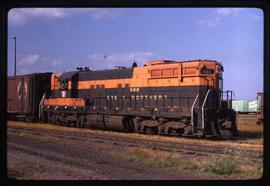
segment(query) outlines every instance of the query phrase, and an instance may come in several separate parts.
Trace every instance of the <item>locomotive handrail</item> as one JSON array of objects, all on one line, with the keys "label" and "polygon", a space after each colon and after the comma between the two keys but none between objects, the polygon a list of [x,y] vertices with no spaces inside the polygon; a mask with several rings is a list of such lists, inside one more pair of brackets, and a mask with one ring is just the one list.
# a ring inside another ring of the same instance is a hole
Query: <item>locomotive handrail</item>
[{"label": "locomotive handrail", "polygon": [[39,105],[39,119],[41,119],[41,114],[42,110],[41,112],[42,108],[43,102],[46,96],[46,93],[44,93],[43,97],[42,97],[40,102]]},{"label": "locomotive handrail", "polygon": [[210,91],[212,90],[210,89],[208,89],[208,90],[203,103],[202,106],[202,128],[204,131],[204,106],[207,99]]},{"label": "locomotive handrail", "polygon": [[193,112],[194,106],[198,98],[199,94],[200,93],[198,93],[192,105],[191,110],[191,124],[193,128],[194,123],[193,119],[194,120],[193,116]]}]

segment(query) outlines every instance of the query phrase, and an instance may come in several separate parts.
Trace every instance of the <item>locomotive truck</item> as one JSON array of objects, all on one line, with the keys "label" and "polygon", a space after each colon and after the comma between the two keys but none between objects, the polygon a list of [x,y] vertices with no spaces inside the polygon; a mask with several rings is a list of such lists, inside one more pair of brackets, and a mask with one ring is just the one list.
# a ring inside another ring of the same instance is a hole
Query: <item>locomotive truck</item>
[{"label": "locomotive truck", "polygon": [[233,136],[237,135],[236,114],[232,107],[232,91],[223,91],[223,76],[222,78],[223,67],[219,62],[212,60],[202,60],[180,61],[159,60],[147,62],[142,66],[135,65],[131,68],[124,68],[105,70],[91,70],[87,68],[60,74],[51,74],[51,78],[50,93],[43,96],[39,104],[39,115],[40,119],[50,123],[61,125],[66,125],[76,127],[85,127],[132,132],[152,133],[189,136]]}]

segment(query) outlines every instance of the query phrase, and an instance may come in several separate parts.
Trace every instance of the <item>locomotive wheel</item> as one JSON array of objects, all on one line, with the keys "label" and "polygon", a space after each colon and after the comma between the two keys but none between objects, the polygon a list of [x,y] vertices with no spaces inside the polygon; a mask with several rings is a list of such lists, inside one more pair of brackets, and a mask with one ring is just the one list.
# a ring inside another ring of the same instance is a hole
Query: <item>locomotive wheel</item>
[{"label": "locomotive wheel", "polygon": [[182,133],[186,136],[193,134],[192,133],[192,127],[190,124],[188,127],[187,125],[184,129],[184,133]]},{"label": "locomotive wheel", "polygon": [[157,125],[156,127],[153,127],[152,130],[154,134],[158,134],[159,133],[159,129]]},{"label": "locomotive wheel", "polygon": [[146,132],[147,134],[151,134],[152,132],[151,133],[151,128],[147,127],[146,128]]},{"label": "locomotive wheel", "polygon": [[130,132],[134,132],[135,130],[135,126],[133,120],[134,119],[129,118],[128,122],[129,120],[128,124],[129,122],[128,127],[128,131]]},{"label": "locomotive wheel", "polygon": [[79,118],[76,122],[76,128],[83,128],[82,125],[82,118]]},{"label": "locomotive wheel", "polygon": [[257,125],[261,125],[263,123],[259,120],[257,121],[256,122]]},{"label": "locomotive wheel", "polygon": [[58,125],[59,125],[59,114],[57,113],[55,113],[55,124]]},{"label": "locomotive wheel", "polygon": [[82,128],[87,128],[87,122],[86,118],[80,118],[79,121],[79,127]]},{"label": "locomotive wheel", "polygon": [[177,129],[169,127],[167,131],[167,134],[174,136],[181,135],[182,134],[184,129],[180,130],[182,129]]},{"label": "locomotive wheel", "polygon": [[165,134],[171,135],[172,131],[172,128],[168,126],[165,126],[164,129]]},{"label": "locomotive wheel", "polygon": [[57,114],[53,113],[52,118],[52,123],[55,124],[56,124],[56,115]]},{"label": "locomotive wheel", "polygon": [[60,124],[60,125],[65,126],[65,120],[64,122],[65,118],[65,117],[62,113],[62,116],[61,114],[59,118]]},{"label": "locomotive wheel", "polygon": [[172,135],[172,128],[168,128],[166,131],[166,134]]},{"label": "locomotive wheel", "polygon": [[143,126],[145,127],[144,131],[145,129],[145,133],[150,134],[157,134],[159,130],[158,131],[158,127],[153,127]]},{"label": "locomotive wheel", "polygon": [[83,127],[86,128],[88,128],[87,121],[87,119],[85,118],[83,118],[82,123],[83,123]]},{"label": "locomotive wheel", "polygon": [[143,126],[141,129],[141,130],[143,133],[147,133],[148,126],[147,128],[147,126]]},{"label": "locomotive wheel", "polygon": [[135,130],[135,126],[132,118],[128,117],[124,117],[122,123],[123,121],[123,126],[125,131],[128,132],[134,132]]},{"label": "locomotive wheel", "polygon": [[28,116],[25,118],[25,122],[30,122],[34,121],[34,118],[30,116]]},{"label": "locomotive wheel", "polygon": [[225,128],[221,130],[221,136],[228,137],[234,136],[234,137],[238,135],[238,133],[237,126],[233,124],[234,123],[230,121],[226,121],[224,124]]},{"label": "locomotive wheel", "polygon": [[233,126],[231,130],[232,134],[232,136],[235,136],[233,137],[238,136],[238,131],[236,126]]},{"label": "locomotive wheel", "polygon": [[48,113],[47,115],[48,121],[51,125],[52,123],[52,117],[51,113]]},{"label": "locomotive wheel", "polygon": [[164,125],[159,125],[157,128],[159,134],[163,134],[166,133]]},{"label": "locomotive wheel", "polygon": [[48,112],[46,115],[46,120],[49,124],[50,122],[50,116]]},{"label": "locomotive wheel", "polygon": [[136,124],[135,131],[135,132],[139,133],[142,132],[142,126],[141,128],[140,124]]},{"label": "locomotive wheel", "polygon": [[76,127],[77,121],[69,121],[68,124],[70,127]]}]

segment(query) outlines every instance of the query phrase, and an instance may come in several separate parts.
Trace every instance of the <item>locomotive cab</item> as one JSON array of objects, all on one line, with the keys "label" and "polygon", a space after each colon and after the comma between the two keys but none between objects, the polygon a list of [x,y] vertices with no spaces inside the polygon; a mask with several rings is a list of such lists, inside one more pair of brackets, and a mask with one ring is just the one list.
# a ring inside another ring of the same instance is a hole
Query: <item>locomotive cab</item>
[{"label": "locomotive cab", "polygon": [[[226,91],[223,91],[223,80],[222,73],[224,70],[223,66],[220,63],[216,62],[212,65],[216,66],[208,69],[204,67],[200,69],[201,74],[208,74],[213,78],[212,82],[211,80],[212,86],[207,86],[207,91],[205,94],[202,105],[198,106],[202,109],[201,115],[202,119],[203,131],[204,135],[223,136],[231,135],[233,136],[237,135],[236,114],[232,108],[232,96],[234,92],[230,90]],[[213,74],[213,76],[210,75]]]}]

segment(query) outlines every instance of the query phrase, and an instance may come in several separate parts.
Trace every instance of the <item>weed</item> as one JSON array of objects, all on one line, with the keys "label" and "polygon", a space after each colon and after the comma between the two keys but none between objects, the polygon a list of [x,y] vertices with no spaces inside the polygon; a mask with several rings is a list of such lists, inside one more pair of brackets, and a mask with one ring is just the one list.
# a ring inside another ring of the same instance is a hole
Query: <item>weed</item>
[{"label": "weed", "polygon": [[134,148],[129,151],[124,157],[130,161],[142,161],[150,165],[160,167],[166,168],[167,167],[176,167],[180,166],[182,162],[178,154],[174,154],[166,152],[155,150],[143,148],[139,147],[140,148]]},{"label": "weed", "polygon": [[179,167],[181,165],[182,161],[179,159],[170,158],[166,159],[157,159],[151,162],[154,164],[158,166],[159,167],[164,167],[162,168],[169,167]]},{"label": "weed", "polygon": [[182,168],[185,169],[194,170],[199,168],[199,165],[198,165],[196,160],[186,159],[188,160],[186,160],[182,162]]},{"label": "weed", "polygon": [[236,158],[232,158],[232,157],[225,156],[225,157],[212,160],[204,160],[202,164],[202,167],[204,171],[209,172],[213,174],[220,175],[228,175],[235,171],[239,166],[240,162],[240,159]]},{"label": "weed", "polygon": [[243,165],[239,167],[239,172],[240,172],[247,177],[251,179],[259,179],[261,178],[263,174],[263,170],[262,166],[258,164],[259,165],[253,166],[245,166]]}]

